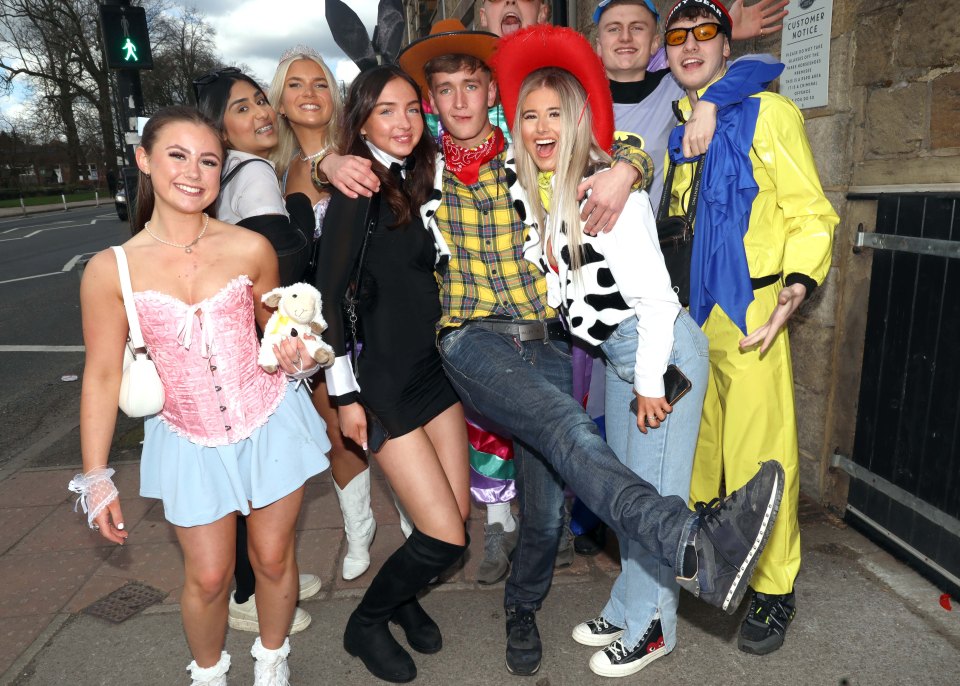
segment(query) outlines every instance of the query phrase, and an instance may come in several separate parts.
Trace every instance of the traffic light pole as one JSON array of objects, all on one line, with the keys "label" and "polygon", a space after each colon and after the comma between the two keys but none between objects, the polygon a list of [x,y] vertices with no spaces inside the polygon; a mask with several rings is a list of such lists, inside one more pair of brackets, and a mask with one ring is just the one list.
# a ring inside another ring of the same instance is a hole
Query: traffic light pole
[{"label": "traffic light pole", "polygon": [[123,133],[126,164],[121,171],[121,176],[124,182],[128,211],[128,220],[132,233],[141,228],[134,226],[136,214],[138,174],[135,157],[135,152],[139,142],[137,127],[138,118],[144,115],[144,105],[139,70],[122,69],[117,72],[117,80],[121,112],[120,118],[124,129]]},{"label": "traffic light pole", "polygon": [[[137,194],[138,171],[135,160],[135,150],[139,143],[138,126],[138,118],[144,116],[144,104],[139,69],[131,69],[119,68],[117,72],[117,84],[121,127],[123,136],[125,165],[121,170],[121,177],[124,183],[128,208],[128,218],[132,232],[139,228],[134,226]],[[103,5],[108,6],[130,7],[130,0],[104,0]]]}]

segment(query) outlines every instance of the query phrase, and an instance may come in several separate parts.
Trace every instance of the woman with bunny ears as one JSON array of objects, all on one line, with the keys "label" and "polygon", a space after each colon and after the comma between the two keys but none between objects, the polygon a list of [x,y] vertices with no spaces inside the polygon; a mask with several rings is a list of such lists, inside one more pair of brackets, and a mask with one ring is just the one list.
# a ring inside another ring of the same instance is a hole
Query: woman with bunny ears
[{"label": "woman with bunny ears", "polygon": [[[417,601],[416,594],[463,555],[466,545],[465,520],[469,513],[469,474],[466,428],[461,404],[445,376],[436,346],[435,327],[440,315],[439,293],[434,271],[437,247],[417,212],[433,189],[435,146],[425,129],[420,92],[415,82],[396,66],[376,64],[394,62],[403,33],[402,9],[396,0],[381,1],[375,43],[371,43],[359,18],[339,0],[327,0],[326,14],[342,46],[363,71],[352,85],[347,103],[341,152],[369,160],[381,186],[372,198],[355,198],[334,189],[325,220],[317,277],[330,327],[324,336],[338,354],[333,366],[326,371],[327,389],[337,406],[343,435],[370,449],[415,526],[405,543],[387,559],[347,623],[343,646],[379,678],[396,683],[413,680],[417,672],[415,662],[389,631],[389,622],[399,623],[411,648],[430,654],[442,649],[441,631]],[[339,308],[353,281],[356,285],[356,331],[347,331]],[[359,339],[363,345],[353,366],[347,355],[347,338]]]}]

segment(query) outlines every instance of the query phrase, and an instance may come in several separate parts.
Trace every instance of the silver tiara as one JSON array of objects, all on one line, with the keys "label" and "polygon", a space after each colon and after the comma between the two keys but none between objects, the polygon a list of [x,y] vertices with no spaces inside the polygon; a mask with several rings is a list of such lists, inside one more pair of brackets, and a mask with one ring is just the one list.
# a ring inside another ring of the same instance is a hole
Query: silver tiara
[{"label": "silver tiara", "polygon": [[300,55],[304,55],[316,58],[322,60],[322,55],[313,48],[303,44],[299,44],[285,51],[280,58],[280,62],[283,62],[293,57]]}]

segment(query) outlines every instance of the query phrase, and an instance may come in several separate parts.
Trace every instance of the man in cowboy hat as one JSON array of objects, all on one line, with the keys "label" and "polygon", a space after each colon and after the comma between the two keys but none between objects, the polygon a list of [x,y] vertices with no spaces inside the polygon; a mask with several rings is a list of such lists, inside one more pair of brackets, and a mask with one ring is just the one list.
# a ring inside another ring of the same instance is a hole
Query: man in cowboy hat
[{"label": "man in cowboy hat", "polygon": [[621,464],[571,393],[570,339],[555,311],[546,303],[546,283],[536,263],[540,251],[539,238],[513,168],[512,152],[485,113],[497,96],[488,62],[497,38],[484,32],[438,31],[411,44],[398,60],[403,68],[429,89],[431,103],[446,128],[433,196],[421,209],[421,216],[438,241],[442,310],[437,340],[448,376],[466,403],[528,447],[516,456],[521,512],[521,532],[505,591],[507,641],[506,664],[511,673],[529,675],[538,671],[543,653],[535,615],[549,589],[563,518],[563,481],[570,483],[587,505],[599,514],[621,537],[634,539],[676,571],[680,583],[707,601],[733,611],[740,597],[740,578],[752,568],[755,551],[762,548],[779,500],[780,467],[766,462],[755,479],[729,499],[690,513],[682,497],[662,498],[652,486]]},{"label": "man in cowboy hat", "polygon": [[[769,92],[761,92],[719,112],[716,134],[703,164],[702,186],[711,190],[700,196],[696,218],[690,285],[690,312],[708,336],[711,368],[690,489],[691,500],[716,497],[723,481],[728,489],[741,485],[758,458],[781,460],[786,472],[785,492],[778,521],[750,582],[755,592],[738,638],[741,651],[764,655],[779,648],[795,611],[794,582],[801,563],[797,506],[799,490],[798,446],[791,360],[786,323],[827,274],[831,261],[833,232],[839,218],[824,195],[798,108],[789,99]],[[707,87],[716,82],[727,70],[733,21],[719,0],[680,0],[667,14],[664,37],[670,69],[686,93],[678,108],[686,116]],[[671,202],[675,210],[693,182],[693,168],[678,150],[676,131],[670,138],[670,156],[678,162]]]},{"label": "man in cowboy hat", "polygon": [[[653,162],[640,147],[626,143],[617,148],[617,162],[610,172],[592,177],[581,185],[581,193],[592,190],[583,207],[583,216],[587,221],[586,230],[592,233],[612,227],[626,202],[627,197],[633,186],[653,177]],[[516,520],[511,511],[512,489],[499,482],[496,487],[483,489],[489,485],[489,479],[472,478],[472,487],[477,498],[486,504],[485,555],[477,570],[477,580],[481,583],[496,583],[507,574],[511,555],[517,539]],[[459,48],[460,41],[479,42],[491,48],[495,43],[491,34],[484,32],[468,32],[457,19],[447,19],[436,23],[427,39],[416,41],[405,50],[401,59],[401,66],[412,61],[423,65],[427,60],[420,57],[436,54],[437,49],[463,55],[470,50]],[[481,9],[481,25],[487,24],[497,32],[519,24],[524,27],[542,22],[546,17],[546,5],[536,0],[517,3],[512,0],[486,3]],[[482,123],[498,129],[509,144],[509,124],[504,123],[502,109],[496,102],[496,90],[491,81],[486,87],[492,89],[487,112],[477,115],[476,124]],[[474,57],[436,68],[436,73],[455,74],[461,66],[471,72],[471,82],[490,72],[482,59]],[[573,560],[572,535],[561,538],[557,566],[570,565]],[[486,443],[509,443],[482,425],[479,431],[487,431]],[[444,120],[444,126],[463,127],[462,116],[456,115]],[[420,80],[422,93],[430,93],[430,87],[425,80]],[[474,90],[466,91],[467,97],[478,96],[474,85]],[[513,445],[513,451],[523,450],[523,446]]]}]

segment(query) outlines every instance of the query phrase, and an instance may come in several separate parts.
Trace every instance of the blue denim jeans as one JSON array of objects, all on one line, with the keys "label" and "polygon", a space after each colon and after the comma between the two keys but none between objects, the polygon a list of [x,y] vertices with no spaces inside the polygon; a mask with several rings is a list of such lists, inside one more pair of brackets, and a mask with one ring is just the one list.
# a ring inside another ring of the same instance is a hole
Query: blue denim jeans
[{"label": "blue denim jeans", "polygon": [[505,592],[505,608],[538,610],[549,589],[562,524],[563,482],[569,483],[584,503],[611,527],[621,540],[634,539],[660,562],[675,569],[681,566],[684,544],[693,530],[695,519],[681,496],[660,497],[655,488],[624,466],[599,434],[596,426],[570,394],[571,376],[569,345],[552,341],[520,341],[515,337],[468,325],[445,335],[438,344],[446,372],[464,403],[509,433],[526,448],[515,454],[521,520],[520,534]]},{"label": "blue denim jeans", "polygon": [[[637,426],[637,417],[627,409],[634,395],[633,386],[637,346],[637,317],[627,318],[601,346],[607,360],[605,404],[605,417],[608,443],[623,463],[665,495],[678,496],[687,502],[694,457],[709,369],[708,339],[684,308],[674,323],[674,342],[669,361],[680,369],[692,383],[692,389],[675,404],[672,411],[658,428],[641,433]],[[632,647],[638,643],[655,615],[660,615],[666,649],[671,652],[676,644],[676,618],[679,591],[674,572],[652,556],[635,541],[620,539],[622,570],[612,589],[610,599],[601,613],[609,622],[625,629],[623,639],[625,646]]]}]

